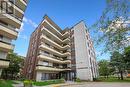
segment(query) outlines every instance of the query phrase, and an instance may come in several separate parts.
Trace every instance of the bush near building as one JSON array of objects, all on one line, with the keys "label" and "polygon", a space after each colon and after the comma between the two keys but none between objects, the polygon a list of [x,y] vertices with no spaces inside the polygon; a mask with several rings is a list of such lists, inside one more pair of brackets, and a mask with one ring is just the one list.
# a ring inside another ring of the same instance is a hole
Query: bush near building
[{"label": "bush near building", "polygon": [[36,86],[44,86],[48,85],[55,84],[65,83],[65,80],[63,79],[58,79],[54,80],[50,80],[42,81],[37,82],[39,81],[35,82],[33,82],[29,80],[25,80],[24,83],[24,85],[25,87],[29,85],[33,85],[32,84]]}]

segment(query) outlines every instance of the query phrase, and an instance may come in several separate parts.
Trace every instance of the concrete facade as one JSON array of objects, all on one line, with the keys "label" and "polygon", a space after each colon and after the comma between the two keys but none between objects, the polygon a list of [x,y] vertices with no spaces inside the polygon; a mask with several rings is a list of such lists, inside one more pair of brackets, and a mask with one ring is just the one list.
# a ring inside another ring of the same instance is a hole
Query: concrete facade
[{"label": "concrete facade", "polygon": [[74,28],[74,34],[75,48],[75,52],[76,50],[75,54],[76,58],[75,57],[76,61],[76,66],[77,78],[79,78],[83,80],[92,80],[92,74],[90,62],[90,59],[87,45],[86,30],[86,28],[83,22],[81,22],[75,26],[74,26],[73,30]]},{"label": "concrete facade", "polygon": [[87,28],[84,22],[82,21],[76,25],[71,29],[74,30],[74,35],[75,51],[76,67],[76,74],[77,78],[80,78],[82,80],[91,80],[92,82],[93,78],[97,78],[97,70],[95,70],[97,66],[96,58],[94,49],[93,45],[88,32],[87,29]]},{"label": "concrete facade", "polygon": [[[1,7],[0,12],[0,71],[1,73],[3,68],[7,68],[9,65],[9,60],[6,59],[7,54],[14,49],[14,45],[12,44],[12,40],[16,40],[18,33],[17,29],[21,29],[20,28],[22,21],[25,9],[26,9],[27,4],[28,0],[0,0]],[[10,12],[7,11],[10,10]]]}]

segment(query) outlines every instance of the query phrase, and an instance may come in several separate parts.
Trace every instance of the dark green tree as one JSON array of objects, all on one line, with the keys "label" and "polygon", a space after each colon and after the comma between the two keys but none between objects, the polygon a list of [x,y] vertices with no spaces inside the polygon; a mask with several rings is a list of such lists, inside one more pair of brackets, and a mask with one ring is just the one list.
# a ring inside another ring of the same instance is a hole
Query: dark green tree
[{"label": "dark green tree", "polygon": [[114,53],[113,51],[110,61],[111,66],[115,67],[116,68],[116,72],[121,75],[120,76],[121,80],[123,80],[123,73],[125,72],[126,68],[126,66],[123,55],[120,53],[116,51]]},{"label": "dark green tree", "polygon": [[99,61],[99,72],[100,76],[103,76],[108,78],[108,76],[110,73],[109,63],[108,60],[103,60]]},{"label": "dark green tree", "polygon": [[130,46],[129,46],[125,48],[124,53],[124,60],[127,66],[127,70],[128,68],[130,71]]},{"label": "dark green tree", "polygon": [[11,52],[11,54],[10,52],[7,56],[7,59],[10,60],[10,63],[8,68],[4,69],[3,68],[2,74],[2,78],[7,79],[15,79],[18,74],[20,70],[21,64],[23,60],[21,57],[16,54]]}]

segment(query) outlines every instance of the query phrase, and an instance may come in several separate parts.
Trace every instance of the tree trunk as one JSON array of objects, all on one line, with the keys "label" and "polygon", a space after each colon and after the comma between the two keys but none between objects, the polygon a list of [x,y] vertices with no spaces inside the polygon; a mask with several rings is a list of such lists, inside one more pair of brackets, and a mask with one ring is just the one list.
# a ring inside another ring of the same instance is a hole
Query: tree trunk
[{"label": "tree trunk", "polygon": [[121,80],[123,80],[123,74],[122,69],[120,72]]}]

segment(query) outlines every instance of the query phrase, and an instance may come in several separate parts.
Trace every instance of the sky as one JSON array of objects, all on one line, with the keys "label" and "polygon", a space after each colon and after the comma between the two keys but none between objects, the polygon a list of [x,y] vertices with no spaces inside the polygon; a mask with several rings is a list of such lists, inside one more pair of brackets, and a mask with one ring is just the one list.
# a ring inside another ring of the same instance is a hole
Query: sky
[{"label": "sky", "polygon": [[[23,20],[23,22],[19,31],[19,33],[18,37],[16,41],[13,41],[13,44],[15,44],[15,47],[14,52],[26,57],[27,52],[30,38],[31,33],[35,30],[38,25],[42,20],[45,14],[46,14],[58,25],[63,29],[64,29],[67,27],[71,27],[77,23],[82,20],[84,20],[87,26],[87,27],[91,27],[91,25],[95,23],[99,18],[101,15],[103,10],[104,10],[106,2],[105,1],[107,0],[29,0],[25,13]],[[99,60],[109,58],[109,56],[108,54],[100,55],[101,53],[102,48],[101,47],[97,47],[95,46],[96,53],[97,55],[97,59]],[[94,34],[90,32],[90,36],[92,37],[96,34]],[[93,41],[93,38],[92,39]]]}]

